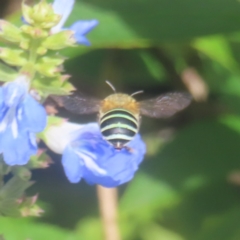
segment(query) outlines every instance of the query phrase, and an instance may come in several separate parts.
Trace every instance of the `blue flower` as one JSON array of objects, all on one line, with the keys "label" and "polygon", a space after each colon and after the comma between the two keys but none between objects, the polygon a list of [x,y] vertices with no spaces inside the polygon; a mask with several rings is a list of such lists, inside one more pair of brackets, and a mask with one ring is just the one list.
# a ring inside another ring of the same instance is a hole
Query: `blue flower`
[{"label": "blue flower", "polygon": [[[88,32],[92,30],[97,24],[98,26],[98,21],[94,19],[92,20],[80,20],[76,22],[71,26],[68,29],[72,30],[74,33],[74,37],[77,43],[82,44],[89,46],[91,44],[85,36]],[[75,1],[73,0],[55,0],[53,4],[53,8],[55,13],[61,15],[62,17],[59,23],[51,29],[51,33],[56,33],[62,30],[65,23],[67,19],[72,11]]]},{"label": "blue flower", "polygon": [[35,133],[41,131],[45,128],[46,124],[46,113],[43,107],[34,99],[28,94],[29,85],[28,79],[23,75],[18,77],[15,81],[4,84],[0,89],[0,154],[3,154],[4,161],[9,165],[23,165],[27,163],[31,155],[36,154],[37,148]]},{"label": "blue flower", "polygon": [[[72,124],[65,122],[62,126],[56,126],[51,129],[47,130],[46,139],[47,137],[47,145],[56,152],[63,154],[62,159],[63,168],[67,177],[71,183],[77,183],[83,178],[88,184],[98,184],[107,187],[115,187],[131,180],[138,169],[139,164],[142,162],[146,149],[145,145],[138,133],[133,140],[128,145],[129,149],[124,148],[120,150],[117,150],[103,139],[98,124],[94,123],[83,125]],[[64,139],[60,136],[64,134]]]}]

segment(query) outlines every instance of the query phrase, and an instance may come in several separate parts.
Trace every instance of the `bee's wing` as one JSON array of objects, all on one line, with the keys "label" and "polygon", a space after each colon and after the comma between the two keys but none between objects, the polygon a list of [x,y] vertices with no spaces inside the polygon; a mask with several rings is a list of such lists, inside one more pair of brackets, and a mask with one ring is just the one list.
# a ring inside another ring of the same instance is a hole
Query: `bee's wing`
[{"label": "bee's wing", "polygon": [[60,96],[54,95],[51,96],[51,98],[60,106],[65,108],[71,112],[75,113],[76,114],[88,114],[96,112],[98,112],[100,107],[101,101],[101,100],[89,97],[82,93],[78,92],[75,93],[71,95]]},{"label": "bee's wing", "polygon": [[147,100],[140,102],[140,111],[142,115],[144,115],[157,118],[165,118],[169,117],[173,115],[177,112],[180,111],[186,107],[190,104],[192,98],[190,94],[186,93],[176,92],[171,92],[173,93],[169,93],[163,94],[155,98]]}]

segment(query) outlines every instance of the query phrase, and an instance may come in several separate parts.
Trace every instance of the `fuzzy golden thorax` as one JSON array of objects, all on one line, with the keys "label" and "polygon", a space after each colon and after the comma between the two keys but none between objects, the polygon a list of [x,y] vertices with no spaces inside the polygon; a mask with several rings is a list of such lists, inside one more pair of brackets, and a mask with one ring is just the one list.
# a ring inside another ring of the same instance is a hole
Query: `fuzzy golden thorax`
[{"label": "fuzzy golden thorax", "polygon": [[127,94],[117,93],[110,95],[103,100],[101,106],[100,115],[104,114],[109,111],[117,108],[124,109],[130,112],[134,115],[139,115],[139,104],[134,98]]}]

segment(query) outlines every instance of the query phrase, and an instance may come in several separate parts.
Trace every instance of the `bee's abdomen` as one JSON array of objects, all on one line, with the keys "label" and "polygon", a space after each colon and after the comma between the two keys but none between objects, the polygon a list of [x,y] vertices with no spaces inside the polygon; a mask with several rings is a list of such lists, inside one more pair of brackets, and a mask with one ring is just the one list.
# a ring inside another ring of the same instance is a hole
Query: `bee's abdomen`
[{"label": "bee's abdomen", "polygon": [[139,125],[138,121],[131,112],[127,111],[123,109],[113,109],[102,116],[100,120],[100,128],[104,139],[111,143],[115,148],[121,148],[126,145],[129,141],[131,141],[138,131],[138,127]]}]

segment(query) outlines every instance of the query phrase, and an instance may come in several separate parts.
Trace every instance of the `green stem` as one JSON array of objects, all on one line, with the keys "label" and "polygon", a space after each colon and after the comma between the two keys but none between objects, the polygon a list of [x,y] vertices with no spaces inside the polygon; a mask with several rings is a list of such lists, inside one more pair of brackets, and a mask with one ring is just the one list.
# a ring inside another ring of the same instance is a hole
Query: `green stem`
[{"label": "green stem", "polygon": [[33,79],[36,73],[34,66],[36,63],[38,59],[38,57],[37,50],[40,45],[40,43],[39,39],[32,39],[30,43],[29,56],[29,60],[27,64],[21,68],[20,72],[24,73],[28,73],[29,76],[31,80]]},{"label": "green stem", "polygon": [[1,159],[0,160],[0,190],[2,188],[3,184],[4,171],[3,170],[3,163]]},{"label": "green stem", "polygon": [[39,46],[39,41],[35,39],[33,39],[31,43],[31,46],[29,52],[29,62],[31,63],[35,63],[37,59],[37,52],[36,54],[37,49]]},{"label": "green stem", "polygon": [[4,176],[8,174],[10,171],[10,167],[5,164],[3,159],[3,155],[1,153],[0,155],[0,189],[3,187],[4,183]]}]

